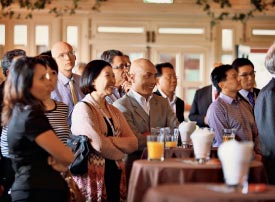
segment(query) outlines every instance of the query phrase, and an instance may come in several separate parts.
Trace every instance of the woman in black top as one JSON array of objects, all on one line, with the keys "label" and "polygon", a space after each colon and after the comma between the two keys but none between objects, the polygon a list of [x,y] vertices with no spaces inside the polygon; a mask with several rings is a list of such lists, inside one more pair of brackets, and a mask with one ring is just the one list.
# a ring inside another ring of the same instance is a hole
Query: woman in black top
[{"label": "woman in black top", "polygon": [[4,94],[4,105],[2,115],[2,121],[4,126],[8,126],[8,145],[13,167],[16,174],[11,194],[12,201],[29,202],[43,202],[45,201],[68,202],[68,189],[66,183],[60,174],[61,171],[66,171],[68,166],[73,160],[73,154],[70,149],[65,146],[58,138],[53,131],[47,119],[44,114],[44,107],[41,101],[49,94],[50,89],[50,85],[47,74],[45,63],[38,58],[24,57],[18,59],[12,66],[5,85]]}]

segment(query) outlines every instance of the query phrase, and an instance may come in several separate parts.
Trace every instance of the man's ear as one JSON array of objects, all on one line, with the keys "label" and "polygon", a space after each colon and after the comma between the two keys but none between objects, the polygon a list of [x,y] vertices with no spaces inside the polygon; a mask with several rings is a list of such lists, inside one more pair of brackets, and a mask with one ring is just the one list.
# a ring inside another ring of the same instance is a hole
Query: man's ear
[{"label": "man's ear", "polygon": [[135,83],[135,75],[133,74],[129,74],[130,79],[131,83]]},{"label": "man's ear", "polygon": [[220,88],[221,89],[225,88],[224,87],[224,82],[222,81],[218,83],[218,85]]},{"label": "man's ear", "polygon": [[160,77],[156,77],[156,83],[158,86],[160,78]]}]

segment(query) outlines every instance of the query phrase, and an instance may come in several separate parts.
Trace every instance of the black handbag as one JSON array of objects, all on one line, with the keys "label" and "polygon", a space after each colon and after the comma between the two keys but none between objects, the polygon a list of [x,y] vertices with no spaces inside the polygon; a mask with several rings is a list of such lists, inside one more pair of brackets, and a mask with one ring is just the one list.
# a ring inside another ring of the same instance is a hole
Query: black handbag
[{"label": "black handbag", "polygon": [[74,153],[74,160],[69,167],[70,170],[73,175],[82,175],[88,172],[88,162],[90,154],[92,151],[92,146],[91,146],[89,138],[87,136],[81,135],[76,136],[72,135],[67,141],[67,145],[71,148]]}]

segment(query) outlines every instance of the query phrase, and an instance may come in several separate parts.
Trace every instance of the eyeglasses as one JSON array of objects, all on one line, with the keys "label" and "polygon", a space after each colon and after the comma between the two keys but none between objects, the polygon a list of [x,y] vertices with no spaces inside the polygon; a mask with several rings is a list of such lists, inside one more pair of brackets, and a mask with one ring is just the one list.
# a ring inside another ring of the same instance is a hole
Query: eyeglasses
[{"label": "eyeglasses", "polygon": [[121,69],[127,68],[131,67],[125,64],[122,64],[118,66],[112,66],[113,69]]},{"label": "eyeglasses", "polygon": [[62,53],[58,55],[58,59],[59,58],[65,59],[66,57],[70,57],[69,58],[75,55],[75,51],[71,50],[73,51],[70,51],[66,53]]},{"label": "eyeglasses", "polygon": [[256,72],[257,71],[253,71],[249,73],[245,73],[238,75],[244,78],[247,78],[249,76],[254,77]]}]

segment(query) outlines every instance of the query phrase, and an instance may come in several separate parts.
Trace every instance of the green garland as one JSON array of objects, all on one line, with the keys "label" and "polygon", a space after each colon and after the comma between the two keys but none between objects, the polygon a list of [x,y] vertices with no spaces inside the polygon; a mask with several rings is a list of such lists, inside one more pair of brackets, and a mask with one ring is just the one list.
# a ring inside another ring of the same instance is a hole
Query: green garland
[{"label": "green garland", "polygon": [[[244,13],[232,13],[227,9],[232,7],[232,5],[229,0],[196,0],[196,4],[202,6],[204,10],[211,19],[211,27],[215,26],[217,23],[225,19],[230,19],[236,21],[246,22],[249,19],[253,17],[255,12],[263,12],[268,10],[268,8],[273,7],[275,6],[275,0],[270,1],[264,0],[250,0],[250,1],[252,8],[246,12]],[[211,5],[213,3],[218,4],[219,7],[223,10],[221,13],[217,14],[212,10]]]},{"label": "green garland", "polygon": [[[23,17],[26,19],[32,18],[32,11],[37,10],[41,10],[46,8],[49,7],[49,13],[53,13],[56,17],[63,16],[61,15],[66,14],[73,15],[79,7],[79,2],[82,0],[71,0],[71,4],[69,6],[67,5],[60,7],[51,7],[51,4],[55,1],[53,0],[5,0],[1,0],[0,3],[1,7],[0,14],[0,18],[3,17],[14,18],[19,19]],[[21,14],[14,11],[12,7],[16,5],[18,5],[21,9],[25,9],[28,11],[26,15],[25,16],[21,16]],[[108,0],[96,0],[94,5],[90,8],[93,10],[99,10],[99,9],[101,2],[106,1]]]}]

